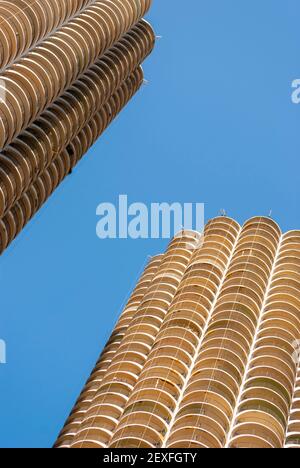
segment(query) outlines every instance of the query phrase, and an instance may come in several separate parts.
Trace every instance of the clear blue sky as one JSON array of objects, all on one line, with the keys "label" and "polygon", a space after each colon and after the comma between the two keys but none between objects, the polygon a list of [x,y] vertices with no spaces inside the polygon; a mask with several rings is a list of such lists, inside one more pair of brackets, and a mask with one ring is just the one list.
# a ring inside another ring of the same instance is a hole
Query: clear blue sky
[{"label": "clear blue sky", "polygon": [[218,214],[220,208],[226,208],[229,215],[241,221],[256,214],[268,215],[270,208],[284,230],[299,228],[300,107],[291,103],[291,82],[300,76],[299,5],[298,0],[243,0],[155,0],[149,18],[162,38],[144,67],[149,82],[57,191],[0,260],[1,309],[0,316],[0,337],[7,342],[7,365],[0,365],[0,447],[47,447],[51,446],[92,368],[133,285],[147,257],[161,251],[167,245],[165,240],[99,240],[96,236],[96,206],[102,202],[116,202],[119,194],[128,194],[129,202],[205,202],[207,219]]}]

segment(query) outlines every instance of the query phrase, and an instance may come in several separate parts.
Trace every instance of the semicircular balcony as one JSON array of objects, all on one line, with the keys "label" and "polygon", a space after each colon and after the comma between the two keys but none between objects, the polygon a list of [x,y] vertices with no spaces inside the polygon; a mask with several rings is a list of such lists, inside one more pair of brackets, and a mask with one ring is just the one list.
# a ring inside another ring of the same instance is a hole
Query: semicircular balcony
[{"label": "semicircular balcony", "polygon": [[241,312],[235,311],[232,314],[232,310],[227,310],[225,311],[216,313],[213,317],[208,328],[209,332],[228,330],[241,334],[247,342],[251,343],[255,332],[255,325],[252,320],[251,320]]},{"label": "semicircular balcony", "polygon": [[[73,448],[85,448],[86,441],[91,442],[98,446],[103,447],[107,445],[113,434],[111,431],[107,431],[106,429],[93,425],[83,429],[80,427],[75,436],[74,441],[72,441],[71,446]],[[96,424],[93,421],[92,424]]]},{"label": "semicircular balcony", "polygon": [[163,403],[161,401],[151,400],[147,398],[141,398],[141,399],[132,403],[130,402],[126,407],[123,414],[122,419],[126,417],[127,415],[136,414],[141,412],[150,415],[154,415],[164,421],[167,425],[170,423],[172,416],[172,411]]},{"label": "semicircular balcony", "polygon": [[282,375],[285,378],[281,381],[286,383],[284,384],[288,386],[293,388],[294,377],[294,373],[288,365],[283,361],[274,356],[271,356],[267,354],[264,354],[259,356],[252,359],[250,365],[251,370],[257,367],[265,367],[269,368],[268,375],[271,375],[274,370],[278,370],[278,377]]},{"label": "semicircular balcony", "polygon": [[212,329],[208,329],[205,335],[204,343],[213,340],[219,340],[220,344],[222,344],[222,340],[228,340],[234,343],[234,346],[237,346],[245,352],[246,352],[247,357],[251,346],[251,341],[247,339],[241,331],[241,330],[237,331],[231,328],[229,323],[229,327],[223,327]]},{"label": "semicircular balcony", "polygon": [[[164,439],[162,434],[149,425],[148,426],[149,416],[147,421],[147,417],[144,422],[133,422],[131,419],[131,423],[126,425],[122,425],[117,429],[111,442],[110,447],[116,448],[122,446],[122,441],[127,440],[136,440],[134,447],[139,448],[141,447],[140,443],[142,442],[143,446],[147,444],[151,447],[158,447],[162,444]],[[133,447],[133,445],[130,446]]]},{"label": "semicircular balcony", "polygon": [[257,411],[254,415],[249,412],[241,415],[234,429],[229,445],[230,448],[282,448],[283,444],[283,434],[279,435],[277,430],[274,430],[271,422],[269,425],[269,420],[264,418]]},{"label": "semicircular balcony", "polygon": [[186,394],[184,396],[181,403],[181,407],[191,404],[195,405],[197,404],[201,407],[203,403],[209,403],[222,412],[225,416],[225,420],[231,418],[233,413],[232,405],[228,402],[227,396],[225,397],[216,391],[205,388],[207,389],[194,391]]},{"label": "semicircular balcony", "polygon": [[229,373],[222,369],[218,369],[209,367],[199,367],[197,370],[193,371],[191,376],[190,381],[191,382],[201,379],[215,380],[221,382],[228,388],[230,388],[234,395],[238,394],[239,390],[239,384]]},{"label": "semicircular balcony", "polygon": [[193,426],[189,427],[187,427],[172,431],[167,443],[167,448],[223,448],[220,442],[216,436],[204,428],[194,427]]},{"label": "semicircular balcony", "polygon": [[251,298],[247,296],[242,294],[238,294],[238,295],[233,292],[226,294],[222,292],[219,298],[216,306],[215,311],[217,311],[221,309],[225,309],[229,310],[233,313],[235,311],[240,311],[245,314],[251,317],[255,316],[255,324],[260,313],[260,308],[256,302]]},{"label": "semicircular balcony", "polygon": [[255,249],[245,249],[237,251],[231,261],[231,267],[237,265],[241,268],[247,269],[253,267],[254,270],[258,271],[262,270],[264,272],[264,276],[269,278],[271,271],[270,263],[268,260],[266,263],[266,258],[264,255],[260,255],[260,252]]},{"label": "semicircular balcony", "polygon": [[249,253],[249,261],[251,262],[252,255],[257,255],[271,268],[276,253],[276,249],[267,242],[269,241],[265,241],[263,237],[255,237],[254,239],[249,236],[244,236],[244,238],[240,238],[233,259],[241,253],[245,251]]},{"label": "semicircular balcony", "polygon": [[225,232],[225,233],[228,237],[231,233],[235,240],[240,231],[240,225],[234,220],[228,217],[221,217],[219,216],[208,221],[205,227],[205,229],[204,233],[212,229],[220,229]]},{"label": "semicircular balcony", "polygon": [[208,262],[206,258],[197,258],[193,256],[186,270],[185,274],[187,275],[191,274],[191,277],[201,275],[203,271],[208,272],[211,276],[211,278],[214,277],[218,278],[219,282],[222,278],[223,272],[224,272],[223,268],[218,265],[215,264],[209,260]]},{"label": "semicircular balcony", "polygon": [[290,398],[286,399],[282,397],[282,395],[268,386],[263,385],[262,381],[261,386],[252,386],[245,389],[242,394],[242,400],[246,402],[247,401],[259,400],[270,403],[276,410],[280,415],[280,421],[282,424],[283,430],[285,430],[287,422],[290,406]]},{"label": "semicircular balcony", "polygon": [[[277,360],[282,361],[290,370],[293,376],[296,372],[296,365],[294,361],[293,362],[292,354],[291,354],[286,350],[282,348],[280,348],[279,343],[275,343],[274,345],[263,345],[261,342],[259,347],[258,345],[253,354],[254,359],[255,358],[260,356],[264,356],[273,357]],[[277,361],[276,360],[276,365],[277,365]]]},{"label": "semicircular balcony", "polygon": [[133,403],[147,400],[151,402],[152,401],[158,401],[167,408],[171,411],[174,411],[176,404],[176,399],[172,396],[166,391],[159,388],[151,387],[147,388],[136,389],[130,396],[129,404]]},{"label": "semicircular balcony", "polygon": [[269,232],[279,241],[280,238],[282,234],[281,230],[279,226],[273,219],[266,217],[254,217],[247,220],[243,226],[243,229],[256,229],[258,233],[261,228],[265,231]]},{"label": "semicircular balcony", "polygon": [[187,428],[197,428],[206,431],[216,438],[219,442],[221,446],[224,444],[226,437],[226,428],[224,428],[224,422],[222,421],[220,422],[214,419],[209,412],[207,414],[203,414],[195,415],[191,414],[181,417],[177,419],[172,427],[171,437],[175,436],[177,430],[178,431]]},{"label": "semicircular balcony", "polygon": [[183,346],[183,342],[178,340],[177,346],[165,345],[161,345],[158,347],[156,342],[148,358],[151,359],[154,357],[161,357],[159,356],[173,358],[179,361],[189,367],[191,366],[193,356],[187,352],[187,351]]},{"label": "semicircular balcony", "polygon": [[287,436],[285,444],[285,448],[300,448],[300,433],[298,432],[294,434],[292,433]]},{"label": "semicircular balcony", "polygon": [[157,336],[157,343],[161,340],[173,340],[182,339],[184,338],[189,344],[186,349],[188,350],[191,349],[195,350],[197,346],[198,342],[198,337],[195,333],[190,330],[184,329],[182,329],[182,327],[171,326],[167,327],[162,326],[161,330],[160,331]]},{"label": "semicircular balcony", "polygon": [[208,301],[212,302],[214,299],[218,284],[214,284],[209,278],[199,276],[198,278],[192,278],[188,275],[184,276],[179,288],[178,288],[176,296],[174,300],[175,301],[177,297],[185,294],[190,293],[194,294],[198,296],[200,295],[206,297]]},{"label": "semicircular balcony", "polygon": [[193,330],[197,336],[201,335],[202,330],[206,323],[208,313],[203,306],[194,302],[186,302],[181,304],[178,304],[170,309],[165,319],[164,326],[169,326],[172,324],[178,324],[180,327],[180,324],[185,324],[187,327],[187,329]]},{"label": "semicircular balcony", "polygon": [[284,439],[287,422],[286,417],[276,405],[265,399],[257,398],[251,398],[253,399],[244,400],[240,405],[235,427],[240,424],[249,423],[258,424],[268,430],[271,430],[276,436],[278,442],[282,444]]},{"label": "semicircular balcony", "polygon": [[[167,433],[168,427],[167,422],[162,418],[158,415],[143,411],[133,411],[129,413],[122,417],[119,425],[114,437],[118,438],[118,434],[125,428],[133,423],[138,425],[142,427],[148,427],[152,429],[159,437],[163,436]],[[148,437],[145,438],[148,440]]]},{"label": "semicircular balcony", "polygon": [[258,294],[264,294],[266,289],[267,283],[266,278],[262,277],[262,275],[258,272],[256,268],[252,270],[250,269],[252,268],[242,269],[239,265],[235,265],[235,266],[227,271],[225,282],[229,285],[235,282],[239,285],[240,284],[244,284],[249,286],[255,289]]},{"label": "semicircular balcony", "polygon": [[154,388],[158,390],[162,390],[169,394],[173,399],[178,400],[180,396],[181,387],[173,383],[173,382],[169,377],[168,373],[166,373],[165,378],[150,377],[147,374],[146,377],[142,374],[135,388],[135,392],[146,388]]},{"label": "semicircular balcony", "polygon": [[[286,330],[276,322],[273,327],[272,325],[271,318],[263,324],[266,325],[261,329],[257,336],[257,340],[259,343],[262,341],[269,344],[273,344],[278,342],[282,343],[284,349],[288,350],[292,347],[291,343],[293,343],[294,339],[292,334],[287,330]],[[294,350],[293,352],[290,354],[293,354]]]},{"label": "semicircular balcony", "polygon": [[149,357],[147,361],[147,370],[152,367],[166,367],[177,372],[184,377],[187,375],[189,369],[187,365],[183,362],[181,362],[178,358],[170,356],[160,355],[161,356],[157,356]]},{"label": "semicircular balcony", "polygon": [[257,246],[255,247],[251,245],[246,244],[238,246],[232,260],[232,264],[244,257],[246,265],[247,263],[259,264],[263,268],[266,273],[270,274],[272,268],[272,264],[273,258],[266,254],[262,249]]},{"label": "semicircular balcony", "polygon": [[190,341],[189,336],[186,336],[185,330],[178,329],[178,333],[175,333],[173,328],[173,333],[168,336],[163,336],[162,334],[158,335],[158,336],[152,349],[154,350],[158,348],[167,347],[178,347],[179,342],[181,347],[188,355],[193,357],[196,351],[196,346]]},{"label": "semicircular balcony", "polygon": [[169,382],[177,388],[182,389],[184,384],[184,377],[177,370],[171,369],[169,367],[157,364],[159,365],[153,366],[154,365],[149,366],[149,365],[145,366],[140,381],[147,378],[160,379]]},{"label": "semicircular balcony", "polygon": [[171,328],[175,327],[176,328],[180,328],[185,329],[197,337],[200,337],[202,333],[202,329],[204,322],[203,318],[202,321],[201,319],[202,324],[201,326],[198,322],[197,324],[197,320],[191,320],[189,312],[179,312],[181,313],[177,313],[175,317],[172,314],[171,318],[167,317],[161,329],[161,330],[166,329],[169,327]]},{"label": "semicircular balcony", "polygon": [[222,370],[230,375],[237,383],[239,386],[243,377],[243,372],[231,362],[226,359],[217,356],[217,358],[213,357],[209,357],[200,357],[197,361],[193,370],[193,374],[202,369],[203,368],[207,368],[211,369]]},{"label": "semicircular balcony", "polygon": [[242,374],[244,370],[245,366],[245,362],[239,355],[228,349],[216,347],[217,348],[211,348],[202,350],[199,355],[199,359],[197,360],[197,364],[201,360],[210,359],[214,359],[216,363],[223,361],[228,362],[226,363],[231,364]]},{"label": "semicircular balcony", "polygon": [[203,415],[209,416],[211,418],[222,427],[227,430],[230,425],[230,419],[229,415],[225,413],[222,407],[217,407],[214,403],[212,399],[209,401],[204,400],[200,402],[193,402],[181,405],[177,414],[176,422],[180,423],[180,421],[186,417],[199,417]]},{"label": "semicircular balcony", "polygon": [[205,284],[206,280],[211,285],[211,289],[216,287],[214,286],[219,284],[222,277],[221,270],[214,267],[214,266],[203,263],[197,263],[196,261],[194,264],[192,259],[190,263],[187,268],[181,284],[184,285],[190,280],[192,282],[196,281],[196,283],[201,284]]},{"label": "semicircular balcony", "polygon": [[298,332],[298,321],[295,316],[289,313],[285,312],[279,309],[278,311],[273,311],[264,315],[263,328],[260,332],[259,337],[264,336],[264,334],[270,335],[271,333],[275,336],[281,337],[292,343],[296,340],[299,335]]},{"label": "semicircular balcony", "polygon": [[188,401],[189,394],[193,394],[198,391],[204,392],[206,391],[215,393],[221,396],[227,400],[229,404],[233,407],[235,403],[237,394],[234,390],[236,390],[235,387],[230,389],[230,387],[213,376],[209,379],[198,376],[197,375],[197,379],[194,375],[185,391],[185,401]]},{"label": "semicircular balcony", "polygon": [[206,337],[202,344],[201,352],[205,350],[218,348],[223,350],[227,350],[231,352],[240,357],[241,361],[244,363],[246,362],[248,355],[248,349],[243,347],[240,343],[226,336],[226,329],[223,333],[219,333],[220,336],[214,337],[209,336],[205,335]]}]

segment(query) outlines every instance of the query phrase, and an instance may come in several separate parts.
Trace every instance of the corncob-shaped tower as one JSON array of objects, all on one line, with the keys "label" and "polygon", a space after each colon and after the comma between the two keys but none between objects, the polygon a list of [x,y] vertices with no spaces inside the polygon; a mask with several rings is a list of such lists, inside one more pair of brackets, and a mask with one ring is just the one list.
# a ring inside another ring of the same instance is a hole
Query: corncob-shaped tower
[{"label": "corncob-shaped tower", "polygon": [[0,2],[0,229],[0,253],[5,249],[116,116],[140,87],[143,81],[142,62],[153,49],[155,38],[150,25],[142,18],[149,8],[152,0],[15,0]]},{"label": "corncob-shaped tower", "polygon": [[300,339],[300,231],[293,231],[283,234],[277,224],[269,218],[257,217],[248,220],[242,227],[235,221],[226,217],[219,217],[208,222],[202,236],[195,232],[184,232],[172,240],[165,254],[152,259],[139,282],[117,324],[113,333],[56,443],[56,447],[86,448],[91,447],[106,448],[265,448],[300,447],[300,390],[299,367]]}]

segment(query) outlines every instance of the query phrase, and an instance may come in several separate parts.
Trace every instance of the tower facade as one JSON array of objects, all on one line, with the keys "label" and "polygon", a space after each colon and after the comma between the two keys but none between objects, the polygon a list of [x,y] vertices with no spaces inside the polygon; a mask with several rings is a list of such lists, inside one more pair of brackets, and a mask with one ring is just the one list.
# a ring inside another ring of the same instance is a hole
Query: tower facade
[{"label": "tower facade", "polygon": [[155,38],[152,28],[142,17],[149,9],[151,0],[40,0],[29,1],[17,0],[13,2],[3,1],[0,6],[0,159],[0,254],[6,248],[74,166],[122,109],[143,83],[141,64],[153,49]]},{"label": "tower facade", "polygon": [[300,231],[293,231],[283,234],[277,224],[269,218],[257,217],[248,220],[242,227],[235,221],[226,217],[218,217],[207,223],[203,235],[195,232],[183,232],[172,240],[165,253],[151,260],[132,294],[98,362],[57,440],[55,447],[86,448],[258,448],[300,447],[300,369],[299,365],[300,335]]}]

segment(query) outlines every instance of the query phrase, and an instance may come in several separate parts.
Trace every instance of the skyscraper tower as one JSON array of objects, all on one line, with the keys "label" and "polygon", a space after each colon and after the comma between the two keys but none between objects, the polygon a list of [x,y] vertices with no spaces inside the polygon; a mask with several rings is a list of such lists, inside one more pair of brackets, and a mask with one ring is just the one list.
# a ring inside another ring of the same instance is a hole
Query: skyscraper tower
[{"label": "skyscraper tower", "polygon": [[1,1],[0,8],[0,178],[0,254],[6,248],[74,166],[140,87],[143,82],[143,73],[140,65],[153,49],[155,38],[152,28],[142,17],[149,9],[151,0],[42,0],[17,1]]},{"label": "skyscraper tower", "polygon": [[94,370],[58,438],[55,447],[92,448],[263,448],[300,447],[300,387],[299,370],[300,326],[300,231],[293,231],[283,234],[277,224],[269,218],[257,217],[248,220],[242,227],[235,221],[226,217],[218,217],[207,223],[203,235],[195,232],[184,232],[173,239],[165,253],[151,260],[123,312]]}]

